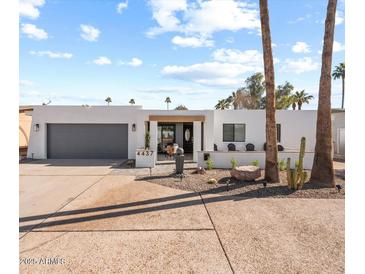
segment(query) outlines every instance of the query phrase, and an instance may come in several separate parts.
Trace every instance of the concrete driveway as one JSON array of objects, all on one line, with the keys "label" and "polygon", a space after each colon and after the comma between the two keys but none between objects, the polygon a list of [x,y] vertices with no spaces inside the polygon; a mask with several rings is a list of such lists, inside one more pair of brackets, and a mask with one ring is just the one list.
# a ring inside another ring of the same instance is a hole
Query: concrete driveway
[{"label": "concrete driveway", "polygon": [[[198,194],[174,189],[142,181],[135,181],[130,169],[125,173],[119,168],[121,161],[105,161],[54,161],[20,164],[20,259],[28,259],[28,265],[21,261],[20,272],[64,273],[73,272],[82,273],[99,272],[103,273],[128,272],[171,273],[179,272],[188,273],[342,273],[344,269],[344,200],[258,199],[242,199],[238,197],[209,195],[202,197]],[[58,263],[42,264],[41,258],[58,259]]]}]

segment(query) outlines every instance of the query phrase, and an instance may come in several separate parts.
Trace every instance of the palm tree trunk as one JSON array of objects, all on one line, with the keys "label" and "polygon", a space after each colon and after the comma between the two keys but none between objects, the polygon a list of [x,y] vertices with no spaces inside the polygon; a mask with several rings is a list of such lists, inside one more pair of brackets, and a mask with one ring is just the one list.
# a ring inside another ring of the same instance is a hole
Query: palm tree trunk
[{"label": "palm tree trunk", "polygon": [[341,108],[344,109],[344,103],[345,89],[345,79],[342,75],[341,79],[342,77],[342,101]]},{"label": "palm tree trunk", "polygon": [[303,104],[299,102],[298,105],[298,110],[301,110],[302,105]]},{"label": "palm tree trunk", "polygon": [[265,166],[265,179],[269,182],[278,182],[280,181],[278,165],[277,138],[275,112],[275,94],[274,71],[273,58],[272,54],[270,29],[268,7],[267,0],[260,0],[260,12],[261,26],[264,61],[265,80],[266,88],[266,141]]},{"label": "palm tree trunk", "polygon": [[332,151],[332,136],[331,113],[331,79],[332,57],[334,35],[335,17],[337,0],[328,0],[327,13],[325,24],[325,28],[324,41],[322,55],[322,64],[319,91],[319,96],[317,116],[316,139],[315,152],[313,164],[310,181],[313,182],[318,183],[324,186],[335,187]]}]

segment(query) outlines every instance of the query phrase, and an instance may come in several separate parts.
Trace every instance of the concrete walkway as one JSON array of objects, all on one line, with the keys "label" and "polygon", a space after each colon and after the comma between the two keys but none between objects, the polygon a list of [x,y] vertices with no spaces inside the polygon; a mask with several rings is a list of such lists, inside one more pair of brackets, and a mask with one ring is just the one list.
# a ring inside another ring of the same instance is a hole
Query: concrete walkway
[{"label": "concrete walkway", "polygon": [[344,273],[344,200],[257,199],[242,199],[237,196],[219,196],[213,195],[201,196],[197,193],[186,192],[142,181],[134,181],[134,176],[114,168],[119,164],[115,163],[91,166],[79,164],[71,165],[55,163],[21,164],[20,172],[20,258],[34,259],[47,258],[60,258],[62,263],[45,265],[40,263],[20,265],[20,272],[65,273],[133,273],[137,272],[162,273],[295,273]]}]

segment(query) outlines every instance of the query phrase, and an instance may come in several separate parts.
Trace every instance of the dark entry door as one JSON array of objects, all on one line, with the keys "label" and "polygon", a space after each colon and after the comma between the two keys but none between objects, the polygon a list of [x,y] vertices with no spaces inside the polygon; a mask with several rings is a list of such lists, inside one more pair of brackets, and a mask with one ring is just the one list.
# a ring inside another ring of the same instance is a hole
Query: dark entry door
[{"label": "dark entry door", "polygon": [[193,151],[193,125],[192,123],[186,124],[184,122],[183,129],[183,145],[184,153],[192,153]]},{"label": "dark entry door", "polygon": [[61,159],[109,159],[128,158],[128,124],[47,124],[47,153],[48,158]]}]

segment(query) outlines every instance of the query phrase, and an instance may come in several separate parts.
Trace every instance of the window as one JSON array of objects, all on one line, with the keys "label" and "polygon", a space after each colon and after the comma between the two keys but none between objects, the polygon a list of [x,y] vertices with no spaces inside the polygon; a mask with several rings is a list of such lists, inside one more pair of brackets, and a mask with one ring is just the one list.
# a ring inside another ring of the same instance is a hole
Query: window
[{"label": "window", "polygon": [[277,134],[277,142],[281,142],[281,124],[276,124]]},{"label": "window", "polygon": [[226,142],[245,142],[245,124],[223,124],[223,141]]}]

